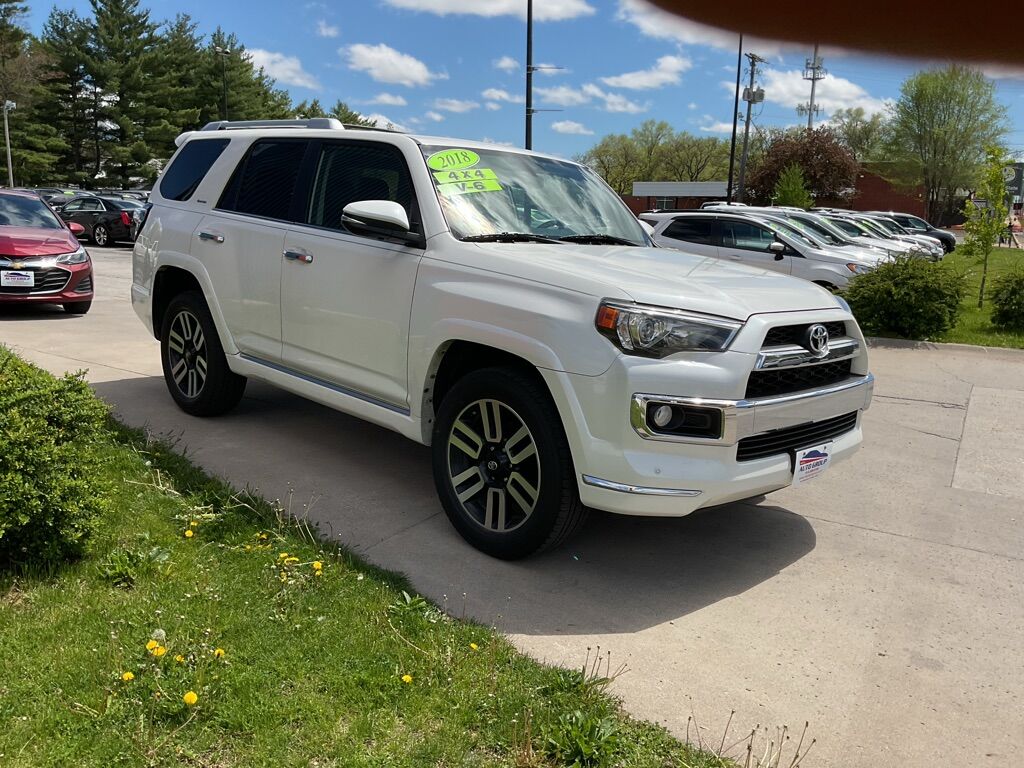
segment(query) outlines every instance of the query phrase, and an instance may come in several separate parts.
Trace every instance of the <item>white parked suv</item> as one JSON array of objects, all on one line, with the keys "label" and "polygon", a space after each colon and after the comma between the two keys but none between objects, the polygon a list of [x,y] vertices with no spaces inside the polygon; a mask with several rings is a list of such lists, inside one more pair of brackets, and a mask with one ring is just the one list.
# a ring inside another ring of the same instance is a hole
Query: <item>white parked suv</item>
[{"label": "white parked suv", "polygon": [[431,445],[439,499],[454,526],[472,545],[501,558],[519,558],[561,541],[581,523],[588,507],[633,515],[677,516],[803,482],[856,451],[873,386],[863,337],[843,301],[807,281],[656,247],[617,195],[590,168],[537,153],[465,141],[344,128],[333,120],[217,125],[186,135],[156,186],[134,252],[132,299],[138,315],[159,340],[169,394],[190,415],[223,414],[237,403],[252,376]]}]

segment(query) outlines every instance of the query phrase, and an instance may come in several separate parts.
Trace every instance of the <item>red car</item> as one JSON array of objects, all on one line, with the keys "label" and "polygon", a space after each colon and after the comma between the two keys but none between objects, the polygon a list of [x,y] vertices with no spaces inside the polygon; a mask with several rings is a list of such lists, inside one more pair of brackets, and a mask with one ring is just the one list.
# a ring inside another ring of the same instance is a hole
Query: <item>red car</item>
[{"label": "red car", "polygon": [[85,231],[80,224],[65,224],[36,194],[11,190],[0,190],[0,304],[29,303],[60,303],[67,313],[84,314],[90,309],[93,297],[93,270],[91,258],[75,237]]}]

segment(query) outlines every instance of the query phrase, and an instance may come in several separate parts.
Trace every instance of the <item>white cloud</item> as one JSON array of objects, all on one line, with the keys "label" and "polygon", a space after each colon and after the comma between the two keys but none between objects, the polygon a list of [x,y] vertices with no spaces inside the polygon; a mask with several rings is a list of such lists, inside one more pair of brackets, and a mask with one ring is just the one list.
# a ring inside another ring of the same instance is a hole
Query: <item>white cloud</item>
[{"label": "white cloud", "polygon": [[340,31],[338,26],[329,24],[326,20],[322,19],[317,21],[316,33],[319,37],[330,38],[334,38],[338,37]]},{"label": "white cloud", "polygon": [[602,82],[609,86],[636,90],[653,89],[679,83],[681,74],[689,70],[692,66],[692,62],[686,57],[675,55],[667,55],[659,58],[653,68],[630,72],[615,76],[601,78]]},{"label": "white cloud", "polygon": [[[647,36],[692,45],[702,45],[725,50],[736,51],[738,43],[738,33],[701,24],[663,10],[644,0],[619,0],[618,5],[617,19],[628,22],[638,28],[640,32]],[[808,46],[784,45],[776,42],[744,36],[744,50],[755,52],[763,56],[778,56],[784,48],[795,50],[804,48]]]},{"label": "white cloud", "polygon": [[488,111],[497,111],[501,109],[501,104],[493,102],[488,102],[484,105]]},{"label": "white cloud", "polygon": [[[439,15],[460,14],[473,15],[485,17],[514,16],[525,19],[526,11],[526,3],[518,0],[383,0],[386,4],[398,8],[433,13]],[[554,21],[565,20],[595,14],[595,9],[584,0],[545,0],[534,7],[534,21]]]},{"label": "white cloud", "polygon": [[[870,115],[884,110],[890,101],[872,97],[864,88],[849,80],[831,75],[827,76],[818,82],[816,90],[816,102],[824,112],[830,113],[841,108],[861,107]],[[785,70],[767,69],[762,72],[760,82],[765,91],[766,101],[794,109],[799,105],[808,103],[810,93],[810,82],[804,80],[800,70]],[[733,92],[735,85],[730,83],[727,90]]]},{"label": "white cloud", "polygon": [[568,86],[557,86],[548,88],[540,87],[535,88],[535,92],[544,103],[565,107],[582,105],[591,101],[591,97],[582,91]]},{"label": "white cloud", "polygon": [[692,110],[696,110],[698,108],[698,104],[695,102],[690,102],[688,105],[688,109]]},{"label": "white cloud", "polygon": [[425,113],[425,117],[430,120],[434,122],[440,122],[444,120],[445,116],[435,111],[432,110]]},{"label": "white cloud", "polygon": [[510,93],[504,89],[488,88],[482,92],[483,98],[492,101],[498,102],[519,103],[523,103],[525,100],[524,96]]},{"label": "white cloud", "polygon": [[511,72],[519,70],[520,66],[519,62],[515,59],[507,55],[493,61],[493,66],[498,69],[508,72]]},{"label": "white cloud", "polygon": [[384,44],[373,45],[363,44],[355,44],[347,48],[339,49],[340,54],[347,55],[350,69],[365,72],[373,79],[379,82],[403,85],[409,87],[428,85],[435,80],[447,79],[447,75],[431,72],[423,62],[410,55],[402,53]]},{"label": "white cloud", "polygon": [[479,108],[479,103],[471,100],[464,100],[449,98],[439,98],[434,100],[434,107],[439,110],[457,113],[464,113]]},{"label": "white cloud", "polygon": [[318,90],[321,86],[316,78],[304,70],[299,58],[257,48],[251,48],[246,51],[255,67],[262,68],[267,75],[282,84]]},{"label": "white cloud", "polygon": [[393,106],[406,106],[407,102],[405,98],[396,94],[384,93],[380,93],[368,102],[369,104]]},{"label": "white cloud", "polygon": [[494,139],[487,137],[485,137],[480,140],[483,143],[495,145],[499,146],[512,147],[518,146],[512,142],[506,141],[502,141]]},{"label": "white cloud", "polygon": [[406,129],[403,125],[392,120],[383,114],[377,113],[371,113],[373,114],[361,115],[364,119],[375,121],[377,127],[400,131],[405,131]]},{"label": "white cloud", "polygon": [[551,123],[551,128],[556,132],[564,134],[581,135],[593,135],[595,132],[587,128],[581,123],[569,120],[564,120]]},{"label": "white cloud", "polygon": [[641,105],[631,101],[620,94],[602,91],[598,86],[591,84],[585,84],[582,89],[585,94],[592,96],[604,102],[604,109],[609,112],[636,114],[645,111],[650,105]]},{"label": "white cloud", "polygon": [[709,115],[702,115],[702,124],[699,126],[701,131],[710,133],[731,134],[732,130],[732,123],[723,121],[715,121],[713,117]]}]

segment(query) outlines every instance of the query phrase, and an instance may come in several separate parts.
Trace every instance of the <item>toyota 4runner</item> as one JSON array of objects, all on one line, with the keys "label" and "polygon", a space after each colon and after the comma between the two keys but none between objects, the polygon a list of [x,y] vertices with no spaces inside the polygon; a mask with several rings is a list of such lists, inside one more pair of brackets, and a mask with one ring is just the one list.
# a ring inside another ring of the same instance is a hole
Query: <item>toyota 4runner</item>
[{"label": "toyota 4runner", "polygon": [[804,280],[656,246],[614,191],[586,166],[541,154],[472,142],[347,128],[328,120],[214,124],[180,137],[178,150],[157,184],[134,250],[132,298],[136,312],[161,343],[162,365],[170,394],[185,412],[198,416],[222,415],[238,402],[251,376],[431,445],[437,493],[452,524],[471,544],[496,557],[517,558],[559,543],[581,524],[588,507],[631,515],[677,516],[810,480],[857,449],[873,386],[863,336],[843,300]]}]

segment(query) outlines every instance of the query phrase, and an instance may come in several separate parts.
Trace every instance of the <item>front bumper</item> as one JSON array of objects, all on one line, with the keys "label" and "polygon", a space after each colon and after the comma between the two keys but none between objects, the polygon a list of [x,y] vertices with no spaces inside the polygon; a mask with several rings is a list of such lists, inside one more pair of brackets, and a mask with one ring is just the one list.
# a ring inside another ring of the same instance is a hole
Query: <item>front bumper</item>
[{"label": "front bumper", "polygon": [[[94,277],[92,263],[89,261],[83,264],[71,265],[47,265],[45,269],[40,269],[34,264],[25,267],[37,273],[36,288],[28,292],[14,292],[0,287],[0,303],[8,304],[35,303],[54,303],[61,304],[91,301],[94,297]],[[54,280],[56,271],[69,273],[65,283]],[[48,279],[52,282],[48,284],[43,281]],[[55,286],[48,289],[48,285]]]},{"label": "front bumper", "polygon": [[[850,378],[830,386],[759,399],[739,398],[758,349],[738,350],[686,360],[651,362],[621,356],[604,375],[592,377],[549,371],[543,372],[563,418],[577,473],[581,500],[590,507],[617,513],[650,516],[682,516],[703,508],[764,494],[790,485],[793,479],[792,450],[786,450],[759,458],[740,460],[736,456],[744,439],[845,417],[850,428],[826,440],[832,443],[832,465],[852,456],[862,442],[861,415],[870,405],[875,379],[867,370],[866,352],[856,360]],[[716,438],[681,437],[644,434],[638,414],[645,398],[722,410],[722,433]],[[813,440],[802,448],[826,442]],[[734,395],[716,398],[716,392]],[[758,347],[763,334],[757,333]]]}]

